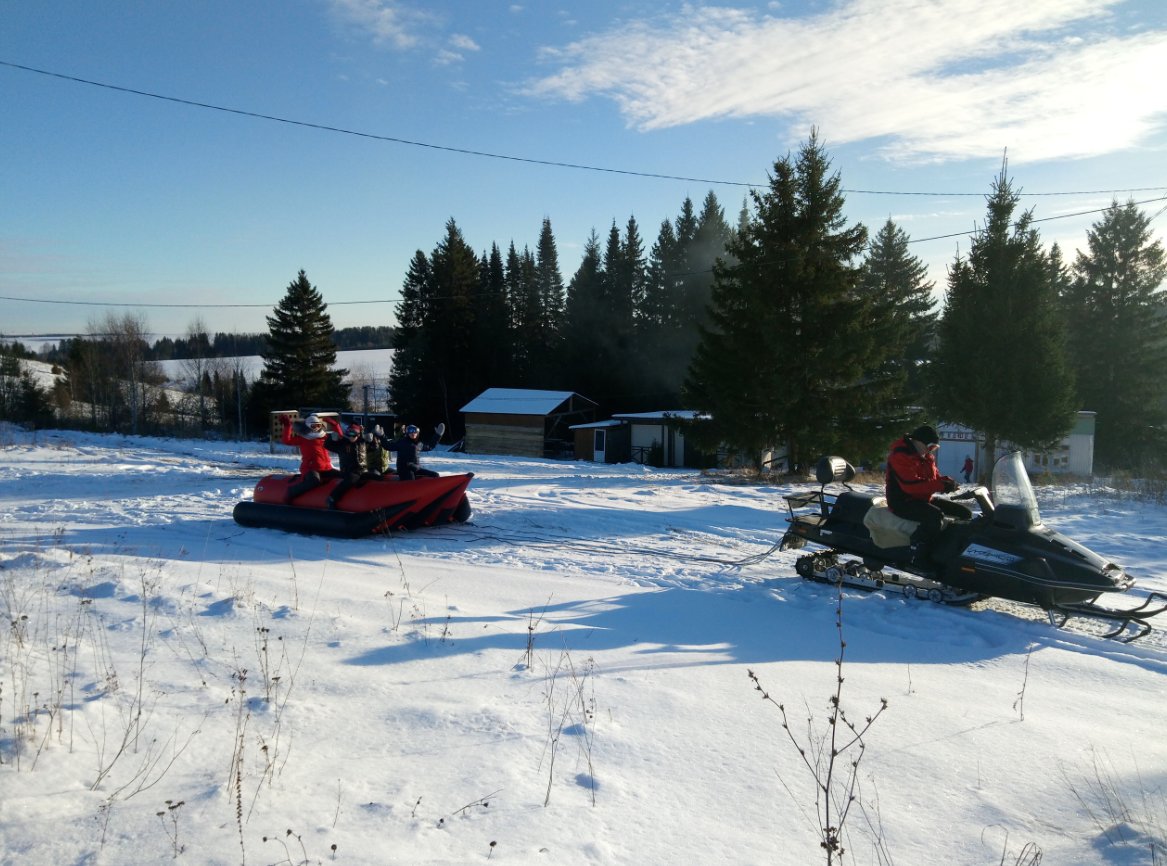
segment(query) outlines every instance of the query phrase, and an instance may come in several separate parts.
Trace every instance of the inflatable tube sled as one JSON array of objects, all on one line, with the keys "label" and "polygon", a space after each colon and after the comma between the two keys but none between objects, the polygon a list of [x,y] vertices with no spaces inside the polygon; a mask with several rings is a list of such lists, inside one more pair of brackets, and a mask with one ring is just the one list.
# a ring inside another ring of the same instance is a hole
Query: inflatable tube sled
[{"label": "inflatable tube sled", "polygon": [[297,475],[271,475],[263,477],[256,485],[252,500],[238,502],[233,511],[234,520],[242,526],[280,529],[291,532],[353,538],[400,529],[412,529],[469,520],[471,509],[466,491],[474,473],[408,480],[369,480],[343,494],[335,509],[327,509],[326,500],[339,481],[329,478],[317,487],[297,497],[292,504],[283,504],[289,486],[300,479]]}]

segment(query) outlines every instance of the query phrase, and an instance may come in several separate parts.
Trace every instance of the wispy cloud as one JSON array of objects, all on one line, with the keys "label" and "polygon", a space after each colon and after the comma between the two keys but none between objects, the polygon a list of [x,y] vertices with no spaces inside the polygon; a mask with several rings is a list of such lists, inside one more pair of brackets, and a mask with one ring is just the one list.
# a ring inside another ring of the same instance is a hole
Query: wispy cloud
[{"label": "wispy cloud", "polygon": [[614,100],[632,127],[651,130],[715,119],[781,117],[803,130],[815,123],[833,143],[879,140],[881,153],[891,158],[943,160],[998,153],[1007,146],[1011,156],[1032,160],[1089,156],[1135,147],[1167,124],[1167,89],[1160,86],[1167,49],[1167,30],[1119,31],[1112,17],[1124,0],[911,0],[843,0],[824,13],[805,17],[783,17],[721,7],[687,7],[675,19],[624,23],[622,28],[542,51],[542,58],[559,70],[528,85],[529,94],[577,101],[599,96]]},{"label": "wispy cloud", "polygon": [[411,48],[419,41],[413,30],[421,16],[393,0],[329,0],[332,9],[342,20],[367,32],[376,44],[389,44],[393,48]]}]

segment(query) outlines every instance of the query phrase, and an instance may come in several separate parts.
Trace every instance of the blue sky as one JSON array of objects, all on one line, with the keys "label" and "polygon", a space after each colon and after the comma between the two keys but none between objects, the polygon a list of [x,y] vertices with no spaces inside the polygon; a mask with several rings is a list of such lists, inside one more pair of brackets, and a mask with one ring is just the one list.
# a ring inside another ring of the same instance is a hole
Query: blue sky
[{"label": "blue sky", "polygon": [[697,205],[712,188],[733,220],[750,184],[765,184],[771,166],[817,127],[847,190],[847,218],[876,230],[889,216],[907,232],[941,290],[947,264],[969,244],[965,233],[984,219],[984,197],[1007,149],[1010,175],[1036,213],[1045,243],[1059,242],[1068,258],[1086,244],[1086,230],[1112,198],[1142,200],[1159,238],[1167,234],[1167,4],[1156,0],[853,0],[703,5],[666,2],[511,3],[402,0],[285,0],[279,3],[44,0],[0,5],[0,334],[82,333],[108,313],[141,312],[152,335],[182,335],[198,316],[210,331],[266,331],[266,317],[301,268],[324,295],[335,326],[390,324],[408,262],[418,248],[429,254],[453,217],[474,249],[535,245],[543,218],[551,218],[565,281],[575,271],[587,236],[636,217],[648,246],[689,195]]}]

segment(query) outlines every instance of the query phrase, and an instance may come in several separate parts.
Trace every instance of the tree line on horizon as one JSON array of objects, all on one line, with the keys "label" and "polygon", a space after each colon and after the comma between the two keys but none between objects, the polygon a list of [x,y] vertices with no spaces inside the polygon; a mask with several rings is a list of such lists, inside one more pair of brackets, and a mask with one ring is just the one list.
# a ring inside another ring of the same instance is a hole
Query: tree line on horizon
[{"label": "tree line on horizon", "polygon": [[[535,249],[495,243],[477,253],[451,218],[430,254],[418,249],[408,266],[391,330],[395,359],[389,382],[391,410],[421,423],[443,422],[461,433],[460,407],[490,386],[575,391],[599,403],[600,413],[693,409],[709,417],[689,432],[698,444],[756,455],[769,448],[784,449],[791,464],[805,465],[823,452],[878,462],[889,443],[920,420],[958,422],[986,434],[986,452],[1000,441],[1041,450],[1068,433],[1080,408],[1097,412],[1095,456],[1100,466],[1133,468],[1167,463],[1167,384],[1161,374],[1167,350],[1167,260],[1146,216],[1132,203],[1113,203],[1087,233],[1087,246],[1068,264],[1056,243],[1047,251],[1003,164],[987,195],[985,221],[949,268],[943,302],[937,306],[924,264],[909,252],[910,237],[890,219],[874,233],[845,219],[841,180],[815,133],[798,151],[774,162],[766,188],[751,191],[732,225],[712,190],[698,208],[686,197],[676,218],[663,220],[648,246],[634,217],[587,239],[578,268],[564,281],[550,219],[544,218]],[[207,369],[198,379],[219,405],[231,406],[240,429],[265,430],[268,409],[348,404],[347,371],[332,370],[340,344],[320,292],[301,270],[273,312],[258,350],[266,366],[254,384]],[[85,378],[75,357],[65,360],[71,380]],[[188,351],[197,330],[164,351]],[[202,336],[208,356],[221,341]]]}]

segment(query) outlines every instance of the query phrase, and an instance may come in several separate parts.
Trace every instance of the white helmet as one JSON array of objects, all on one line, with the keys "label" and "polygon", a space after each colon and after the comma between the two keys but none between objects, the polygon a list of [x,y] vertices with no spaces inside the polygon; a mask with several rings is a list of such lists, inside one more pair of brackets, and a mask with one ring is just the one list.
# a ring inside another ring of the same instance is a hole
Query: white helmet
[{"label": "white helmet", "polygon": [[322,422],[318,415],[317,416],[314,412],[305,418],[304,423],[307,428],[312,429],[316,429],[322,426]]}]

